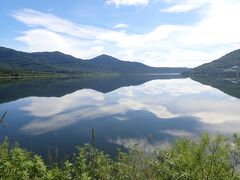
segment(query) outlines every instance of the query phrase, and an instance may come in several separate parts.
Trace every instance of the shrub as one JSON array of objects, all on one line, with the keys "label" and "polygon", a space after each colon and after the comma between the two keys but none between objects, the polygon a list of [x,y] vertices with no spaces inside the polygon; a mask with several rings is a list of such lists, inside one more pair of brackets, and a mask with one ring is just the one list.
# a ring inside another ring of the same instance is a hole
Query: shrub
[{"label": "shrub", "polygon": [[88,144],[78,149],[78,153],[72,157],[74,157],[72,161],[66,160],[61,163],[56,163],[50,166],[45,164],[41,157],[33,154],[21,148],[17,144],[10,147],[7,138],[0,144],[0,175],[1,179],[44,179],[48,180],[59,179],[81,179],[85,180],[92,179],[176,179],[240,179],[238,168],[240,160],[240,136],[236,134],[230,140],[219,134],[214,138],[206,134],[202,134],[200,140],[195,140],[183,138],[178,140],[170,147],[163,149],[159,149],[150,154],[136,149],[131,149],[127,152],[123,152],[119,151],[117,157],[113,158],[101,151]]}]

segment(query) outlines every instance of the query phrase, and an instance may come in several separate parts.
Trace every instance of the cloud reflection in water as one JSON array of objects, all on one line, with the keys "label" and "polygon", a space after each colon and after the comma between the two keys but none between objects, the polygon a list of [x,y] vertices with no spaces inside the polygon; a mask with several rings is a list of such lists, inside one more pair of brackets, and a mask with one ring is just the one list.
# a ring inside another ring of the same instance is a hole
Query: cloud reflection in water
[{"label": "cloud reflection in water", "polygon": [[104,94],[90,89],[85,89],[57,98],[52,98],[30,97],[31,101],[32,102],[21,108],[33,116],[35,120],[30,122],[22,127],[22,130],[26,132],[30,131],[36,134],[40,134],[58,130],[67,126],[83,121],[95,120],[95,119],[107,117],[116,117],[120,120],[130,121],[131,120],[128,116],[124,118],[120,116],[130,111],[138,111],[140,110],[152,113],[160,119],[165,118],[192,117],[196,119],[204,125],[209,130],[223,130],[223,125],[228,123],[236,125],[240,125],[240,101],[225,94],[211,87],[202,85],[189,79],[176,79],[174,80],[154,80],[138,86],[123,87],[112,92]]}]

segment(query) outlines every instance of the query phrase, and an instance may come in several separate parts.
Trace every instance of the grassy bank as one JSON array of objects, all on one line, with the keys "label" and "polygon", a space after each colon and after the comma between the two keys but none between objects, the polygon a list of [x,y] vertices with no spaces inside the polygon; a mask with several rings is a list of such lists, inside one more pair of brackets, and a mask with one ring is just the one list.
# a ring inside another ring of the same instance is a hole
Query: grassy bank
[{"label": "grassy bank", "polygon": [[102,152],[90,145],[86,145],[78,149],[78,153],[73,155],[73,159],[66,159],[59,163],[54,163],[50,165],[46,165],[40,156],[31,153],[21,148],[17,145],[10,147],[7,140],[3,141],[0,146],[0,175],[1,179],[240,179],[239,172],[237,171],[240,161],[240,135],[234,135],[230,140],[220,135],[212,137],[207,134],[203,134],[199,141],[187,139],[179,139],[170,147],[164,149],[160,148],[151,154],[134,149],[130,150],[128,153],[120,152],[117,157],[113,159],[108,155]]},{"label": "grassy bank", "polygon": [[3,79],[39,79],[56,78],[63,78],[80,77],[99,77],[112,76],[116,76],[119,74],[107,73],[90,73],[74,74],[49,74],[45,73],[47,74],[27,74],[11,75],[1,75],[0,73],[0,80]]}]

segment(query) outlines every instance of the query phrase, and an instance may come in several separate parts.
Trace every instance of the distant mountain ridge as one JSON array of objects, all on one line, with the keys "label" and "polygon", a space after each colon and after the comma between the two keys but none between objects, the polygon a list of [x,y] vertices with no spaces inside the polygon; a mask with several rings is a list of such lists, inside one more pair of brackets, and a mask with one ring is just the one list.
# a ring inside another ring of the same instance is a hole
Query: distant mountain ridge
[{"label": "distant mountain ridge", "polygon": [[240,71],[240,49],[233,51],[225,55],[220,58],[209,63],[207,63],[192,69],[190,72],[193,75],[210,75],[229,76],[238,76]]},{"label": "distant mountain ridge", "polygon": [[30,53],[18,51],[4,47],[0,47],[0,72],[9,70],[14,71],[28,71],[54,73],[66,73],[75,74],[87,72],[89,73],[94,72],[105,72],[109,73],[130,74],[135,74],[158,73],[181,73],[190,69],[186,68],[182,68],[160,67],[151,67],[141,63],[135,62],[125,61],[119,60],[115,58],[108,55],[101,55],[96,57],[92,59],[86,60],[80,59],[57,51],[51,52],[38,52]]}]

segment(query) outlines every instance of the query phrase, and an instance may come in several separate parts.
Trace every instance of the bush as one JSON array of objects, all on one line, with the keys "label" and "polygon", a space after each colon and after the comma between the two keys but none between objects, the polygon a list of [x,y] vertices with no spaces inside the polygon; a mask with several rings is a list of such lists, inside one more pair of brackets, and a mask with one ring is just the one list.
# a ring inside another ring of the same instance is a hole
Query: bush
[{"label": "bush", "polygon": [[74,156],[73,161],[66,160],[61,163],[57,163],[51,166],[45,164],[41,157],[33,154],[21,148],[17,145],[10,147],[7,138],[0,144],[0,179],[81,179],[85,180],[92,179],[185,179],[240,179],[239,172],[237,171],[240,160],[240,136],[236,134],[230,140],[220,135],[213,138],[207,134],[203,134],[198,142],[190,139],[179,139],[170,147],[163,149],[159,149],[150,154],[135,149],[131,149],[127,152],[123,152],[119,151],[118,156],[113,159],[110,156],[88,144],[78,149],[78,154]]}]

